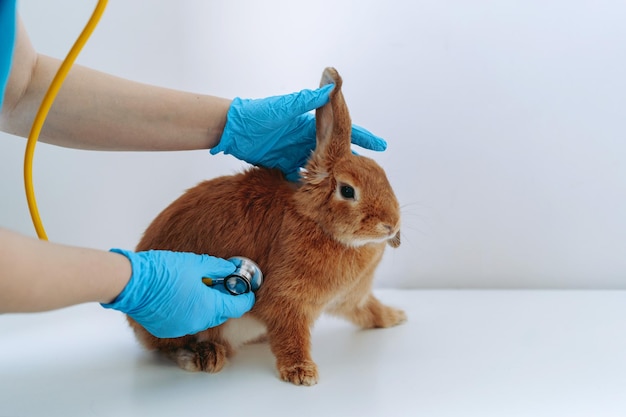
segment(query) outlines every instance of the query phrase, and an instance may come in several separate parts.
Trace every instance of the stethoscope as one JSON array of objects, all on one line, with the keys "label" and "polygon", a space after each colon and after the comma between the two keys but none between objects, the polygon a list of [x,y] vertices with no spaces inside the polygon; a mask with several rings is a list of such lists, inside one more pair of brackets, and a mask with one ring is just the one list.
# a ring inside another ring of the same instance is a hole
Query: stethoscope
[{"label": "stethoscope", "polygon": [[203,277],[202,280],[205,285],[212,286],[222,284],[227,291],[233,295],[240,295],[251,291],[256,292],[263,282],[263,274],[258,265],[248,258],[236,256],[228,259],[236,265],[236,270],[231,274],[223,278],[217,278]]}]

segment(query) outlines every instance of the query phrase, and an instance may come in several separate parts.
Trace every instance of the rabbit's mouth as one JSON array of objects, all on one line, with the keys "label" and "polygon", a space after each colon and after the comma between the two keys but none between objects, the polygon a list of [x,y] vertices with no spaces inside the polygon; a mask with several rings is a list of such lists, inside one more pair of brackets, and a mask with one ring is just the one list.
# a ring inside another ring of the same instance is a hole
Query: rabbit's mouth
[{"label": "rabbit's mouth", "polygon": [[387,240],[387,242],[391,247],[396,248],[400,246],[401,242],[401,234],[399,228],[397,232],[394,236]]},{"label": "rabbit's mouth", "polygon": [[348,246],[358,248],[370,244],[390,243],[388,244],[393,247],[398,247],[400,244],[400,230],[395,230],[390,233],[387,233],[383,235],[371,236],[353,236],[349,239],[346,239],[346,241],[342,242]]}]

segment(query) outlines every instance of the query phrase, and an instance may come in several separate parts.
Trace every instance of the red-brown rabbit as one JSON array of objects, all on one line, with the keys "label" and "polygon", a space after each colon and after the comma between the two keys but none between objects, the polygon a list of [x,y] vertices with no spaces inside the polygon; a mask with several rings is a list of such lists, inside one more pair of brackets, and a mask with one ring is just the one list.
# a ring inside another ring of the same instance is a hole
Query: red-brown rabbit
[{"label": "red-brown rabbit", "polygon": [[383,305],[372,293],[373,277],[387,243],[396,248],[400,243],[400,212],[398,202],[382,168],[374,160],[351,153],[351,120],[341,91],[342,79],[334,68],[326,68],[320,84],[335,83],[328,103],[316,111],[317,145],[298,184],[288,182],[280,171],[254,167],[242,173],[206,181],[189,190],[158,215],[145,232],[136,250],[159,249],[205,253],[218,257],[244,256],[255,261],[264,273],[263,285],[256,294],[256,302],[252,310],[241,318],[229,320],[222,325],[196,334],[174,339],[158,339],[128,318],[139,340],[146,348],[159,350],[173,359],[181,368],[191,371],[219,372],[238,346],[264,337],[268,340],[281,378],[295,384],[312,385],[318,382],[318,371],[310,353],[310,329],[317,318],[324,312],[344,317],[364,329],[394,326],[406,320],[405,312]]}]

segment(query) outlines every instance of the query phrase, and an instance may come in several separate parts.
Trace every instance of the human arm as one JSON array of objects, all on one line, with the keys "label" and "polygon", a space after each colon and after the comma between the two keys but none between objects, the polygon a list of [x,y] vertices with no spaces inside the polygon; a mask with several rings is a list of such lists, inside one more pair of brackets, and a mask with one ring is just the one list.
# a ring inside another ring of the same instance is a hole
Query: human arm
[{"label": "human arm", "polygon": [[[213,147],[219,142],[231,101],[223,98],[168,89],[132,81],[110,75],[75,64],[70,71],[52,107],[41,133],[40,140],[51,144],[82,149],[101,150],[174,150],[207,149]],[[21,19],[18,24],[12,67],[0,116],[0,130],[27,138],[34,118],[42,99],[60,64],[60,60],[40,54],[33,48]]]},{"label": "human arm", "polygon": [[223,323],[226,319],[241,316],[252,307],[255,299],[252,293],[233,296],[205,286],[202,282],[202,276],[223,277],[234,271],[235,265],[225,260],[204,255],[163,251],[132,252],[119,250],[108,252],[62,245],[34,239],[0,228],[0,313],[45,311],[87,302],[98,302],[107,308],[111,308],[127,313],[157,337],[176,337],[197,332]]},{"label": "human arm", "polygon": [[90,249],[67,246],[34,239],[0,227],[0,313],[45,311],[87,302],[96,302],[105,303],[110,302],[121,293],[131,277],[131,265],[127,258],[120,254]]},{"label": "human arm", "polygon": [[[252,164],[278,168],[292,177],[305,162],[315,145],[315,119],[310,111],[328,102],[330,87],[253,100],[237,98],[232,101],[224,98],[178,91],[130,81],[75,64],[70,71],[49,113],[40,136],[41,141],[57,145],[82,149],[101,150],[184,150],[213,148],[212,153],[226,152]],[[33,48],[23,23],[18,21],[12,68],[0,117],[0,130],[27,138],[41,101],[60,64],[60,60],[40,54]],[[353,129],[353,143],[364,148],[381,151],[387,147],[384,140],[355,125]]]}]

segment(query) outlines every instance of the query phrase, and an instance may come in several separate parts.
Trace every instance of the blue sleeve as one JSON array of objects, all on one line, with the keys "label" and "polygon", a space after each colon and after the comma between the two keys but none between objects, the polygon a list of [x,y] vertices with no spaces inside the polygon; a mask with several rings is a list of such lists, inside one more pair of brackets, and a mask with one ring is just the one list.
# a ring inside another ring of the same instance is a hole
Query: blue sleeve
[{"label": "blue sleeve", "polygon": [[9,77],[15,40],[16,20],[16,0],[0,0],[0,110],[2,107],[6,85]]}]

